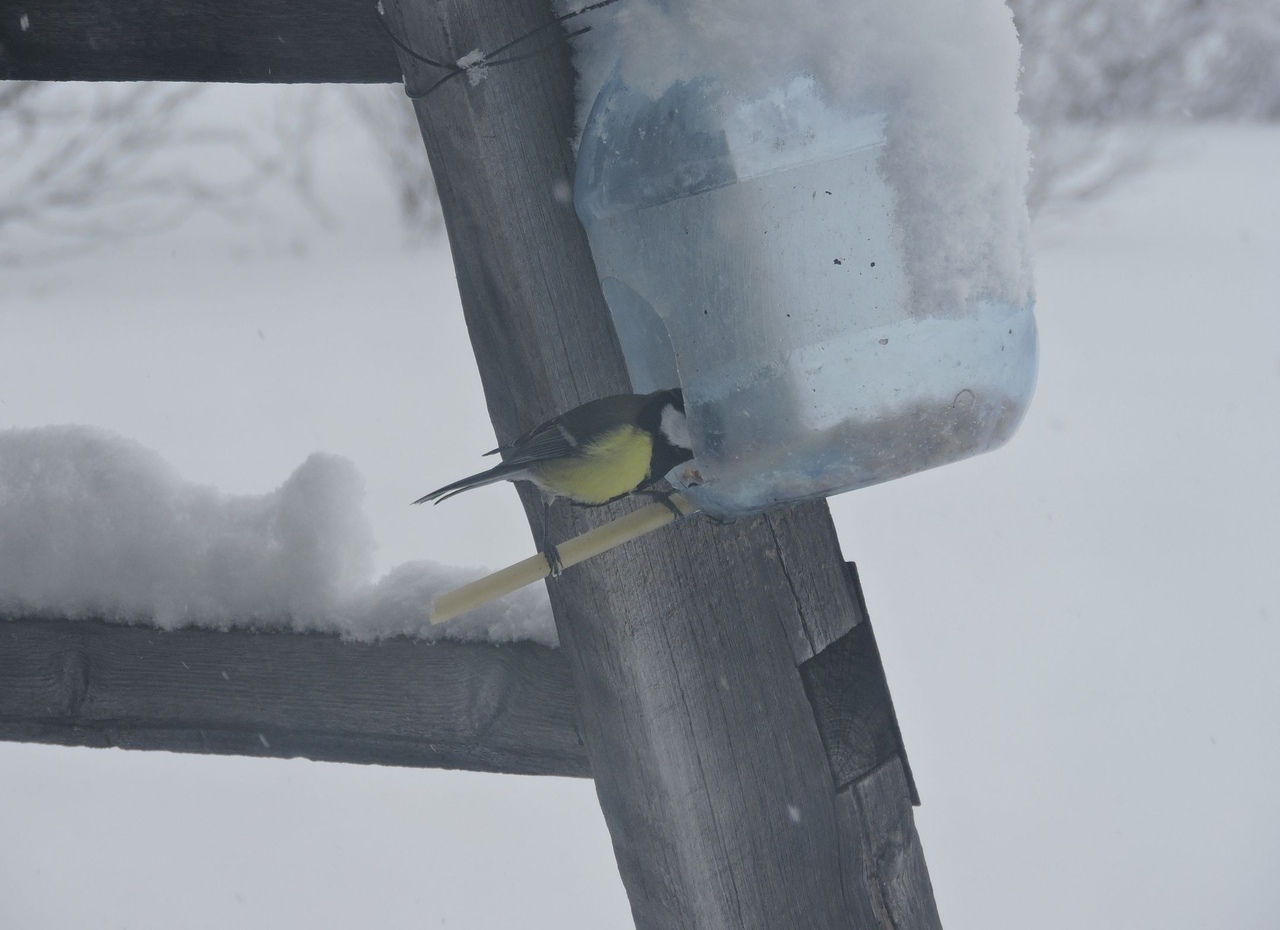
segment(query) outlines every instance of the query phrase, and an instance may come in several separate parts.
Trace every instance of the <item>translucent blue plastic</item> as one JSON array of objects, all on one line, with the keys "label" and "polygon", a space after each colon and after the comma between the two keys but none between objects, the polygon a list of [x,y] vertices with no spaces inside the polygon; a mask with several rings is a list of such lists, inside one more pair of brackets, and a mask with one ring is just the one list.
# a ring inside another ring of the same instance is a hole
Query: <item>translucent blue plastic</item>
[{"label": "translucent blue plastic", "polygon": [[853,117],[831,110],[804,77],[762,99],[744,100],[707,81],[676,85],[657,101],[631,90],[615,75],[604,87],[584,128],[574,193],[636,391],[682,385],[696,460],[669,476],[706,510],[728,518],[881,482],[986,451],[1009,439],[1022,418],[1036,379],[1036,331],[1031,306],[1008,306],[980,300],[954,307],[913,307],[892,190],[881,173],[885,116],[875,112]]}]

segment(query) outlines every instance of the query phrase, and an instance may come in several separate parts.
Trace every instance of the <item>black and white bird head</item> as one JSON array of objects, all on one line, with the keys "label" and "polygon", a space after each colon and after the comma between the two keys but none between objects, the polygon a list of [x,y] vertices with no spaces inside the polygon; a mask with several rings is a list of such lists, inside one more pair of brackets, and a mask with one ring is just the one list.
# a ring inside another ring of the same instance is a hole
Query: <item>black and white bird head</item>
[{"label": "black and white bird head", "polygon": [[674,447],[692,451],[684,407],[682,390],[676,389],[671,392],[672,397],[662,408],[660,416],[660,431],[664,439]]},{"label": "black and white bird head", "polygon": [[654,393],[643,420],[653,419],[648,423],[641,423],[652,433],[654,442],[652,475],[656,478],[665,474],[673,468],[694,458],[686,417],[682,390],[677,388]]}]

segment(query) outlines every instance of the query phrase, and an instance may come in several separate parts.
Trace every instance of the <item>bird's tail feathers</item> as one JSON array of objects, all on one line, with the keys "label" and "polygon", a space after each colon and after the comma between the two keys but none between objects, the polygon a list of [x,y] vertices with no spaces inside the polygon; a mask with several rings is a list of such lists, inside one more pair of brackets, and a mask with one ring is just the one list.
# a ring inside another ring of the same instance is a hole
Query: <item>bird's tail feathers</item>
[{"label": "bird's tail feathers", "polygon": [[525,464],[504,463],[488,470],[459,480],[435,490],[414,501],[414,505],[429,502],[438,503],[465,491],[505,480],[520,480],[528,475]]}]

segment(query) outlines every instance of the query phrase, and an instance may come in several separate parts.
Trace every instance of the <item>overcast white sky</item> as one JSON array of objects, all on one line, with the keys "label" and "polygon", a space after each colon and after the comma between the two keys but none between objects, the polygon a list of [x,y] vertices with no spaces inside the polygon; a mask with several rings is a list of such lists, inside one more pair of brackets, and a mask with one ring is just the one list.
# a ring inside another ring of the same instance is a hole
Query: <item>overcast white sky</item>
[{"label": "overcast white sky", "polygon": [[[1222,127],[1163,135],[1158,166],[1127,189],[1035,228],[1042,357],[1039,391],[1019,436],[996,454],[832,500],[846,556],[858,562],[923,803],[916,816],[947,928],[1274,928],[1280,920],[1280,753],[1275,736],[1280,710],[1280,598],[1274,580],[1280,537],[1280,319],[1274,310],[1280,283],[1280,130]],[[338,223],[329,229],[281,201],[273,226],[241,230],[211,219],[65,263],[0,273],[0,427],[82,422],[110,428],[157,451],[188,479],[235,493],[266,493],[316,449],[348,456],[365,477],[379,570],[418,558],[495,566],[529,555],[532,544],[512,490],[495,486],[426,510],[407,502],[472,468],[492,441],[445,250],[405,251],[375,158],[339,129],[327,140],[322,184]],[[589,782],[2,744],[0,756],[0,925],[20,928],[323,927],[628,927],[628,912]],[[217,88],[216,105],[235,107],[252,88]]]}]

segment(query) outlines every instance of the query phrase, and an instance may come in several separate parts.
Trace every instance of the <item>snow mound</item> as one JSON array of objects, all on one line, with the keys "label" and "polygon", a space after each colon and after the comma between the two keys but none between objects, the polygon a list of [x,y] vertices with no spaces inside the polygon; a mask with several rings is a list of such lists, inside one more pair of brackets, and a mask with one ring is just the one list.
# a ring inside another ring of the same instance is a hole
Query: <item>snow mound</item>
[{"label": "snow mound", "polygon": [[499,641],[527,639],[550,643],[556,639],[545,592],[526,591],[434,630],[426,619],[432,597],[474,578],[479,573],[423,561],[401,564],[374,585],[371,579],[375,542],[363,509],[364,481],[349,460],[321,453],[312,454],[275,490],[262,495],[229,495],[184,481],[161,457],[130,439],[82,425],[0,431],[0,612],[148,623],[167,629],[189,626],[335,632],[355,640],[401,635]]}]

